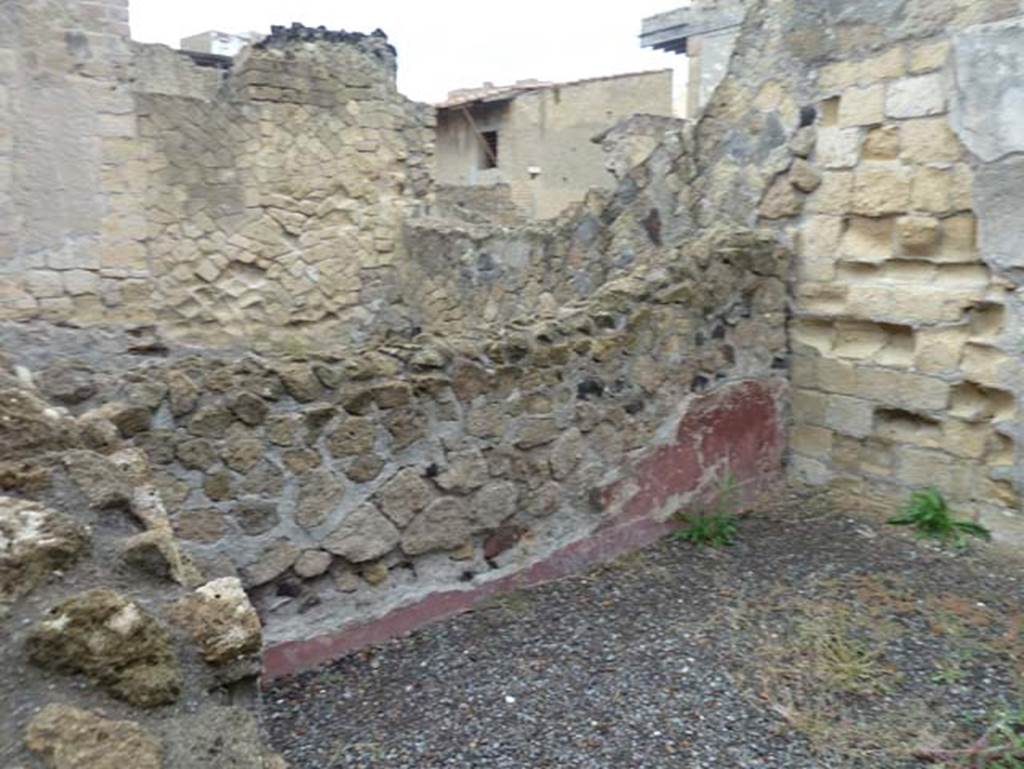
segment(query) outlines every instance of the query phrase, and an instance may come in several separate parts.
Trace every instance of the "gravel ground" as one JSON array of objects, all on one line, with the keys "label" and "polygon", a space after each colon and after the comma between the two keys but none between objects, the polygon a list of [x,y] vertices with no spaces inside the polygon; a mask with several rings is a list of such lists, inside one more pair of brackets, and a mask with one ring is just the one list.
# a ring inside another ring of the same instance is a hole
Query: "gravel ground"
[{"label": "gravel ground", "polygon": [[769,512],[743,520],[735,547],[713,551],[670,540],[573,579],[502,597],[484,608],[276,684],[265,696],[265,723],[273,742],[296,769],[347,767],[413,767],[562,768],[637,767],[779,769],[850,768],[899,769],[924,765],[912,755],[917,749],[962,747],[977,738],[998,711],[1022,703],[1024,593],[1017,564],[1002,562],[991,552],[954,553],[914,541],[883,527],[831,514],[825,499],[789,496]]}]

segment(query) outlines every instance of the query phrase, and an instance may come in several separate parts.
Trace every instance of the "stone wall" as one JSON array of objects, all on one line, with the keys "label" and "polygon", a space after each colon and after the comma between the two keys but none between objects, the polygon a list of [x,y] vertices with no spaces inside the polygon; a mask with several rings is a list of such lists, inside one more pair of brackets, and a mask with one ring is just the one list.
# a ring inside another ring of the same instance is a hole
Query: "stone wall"
[{"label": "stone wall", "polygon": [[[773,371],[785,354],[782,316],[787,255],[768,240],[723,232],[691,243],[676,264],[608,282],[589,299],[532,322],[496,327],[488,334],[437,337],[312,359],[221,358],[171,351],[171,359],[142,366],[114,357],[98,368],[85,357],[37,363],[36,380],[43,394],[85,420],[103,414],[121,429],[110,450],[126,444],[144,451],[175,533],[197,566],[209,576],[240,576],[261,613],[269,646],[335,632],[443,590],[471,590],[519,571],[569,544],[628,518],[662,522],[680,509],[698,507],[731,472],[751,497],[779,471],[783,378]],[[114,479],[122,473],[107,459],[102,473]],[[724,433],[742,425],[741,434],[728,442]]]},{"label": "stone wall", "polygon": [[[993,30],[1004,30],[1003,57],[1020,63],[1024,44],[1014,25],[981,24],[1019,11],[1004,3],[976,3],[926,19],[890,12],[896,24],[886,37],[868,26],[850,26],[850,54],[812,70],[815,126],[797,134],[793,164],[768,189],[760,210],[762,218],[795,219],[798,257],[792,326],[793,384],[792,473],[804,481],[849,483],[903,497],[914,488],[937,485],[965,515],[978,516],[1002,537],[1020,538],[1020,454],[1018,437],[1021,366],[1015,274],[997,255],[998,244],[1010,235],[990,204],[1010,192],[1009,175],[987,166],[982,145],[963,130],[969,103],[988,120],[1008,122],[1020,117],[1009,101],[977,91]],[[761,85],[760,98],[785,100],[775,83]],[[998,71],[989,82],[1013,79],[1007,71]]]},{"label": "stone wall", "polygon": [[[394,52],[383,37],[287,30],[244,53],[230,71],[203,68],[164,47],[129,45],[124,16],[115,24],[116,9],[92,3],[50,3],[68,17],[69,34],[36,4],[14,3],[5,60],[13,78],[13,124],[7,131],[15,155],[5,166],[14,176],[5,254],[0,267],[8,277],[0,307],[3,319],[92,326],[157,324],[170,335],[217,345],[237,341],[294,348],[311,324],[344,342],[392,324],[409,325],[400,307],[397,267],[402,261],[401,223],[429,194],[434,115],[396,93]],[[97,13],[104,34],[77,33]]]},{"label": "stone wall", "polygon": [[[0,32],[10,135],[5,266],[3,348],[0,585],[15,635],[4,647],[4,689],[26,693],[2,728],[5,745],[58,690],[66,703],[116,708],[118,685],[94,661],[79,667],[97,683],[73,691],[62,671],[37,680],[23,668],[25,644],[61,642],[46,631],[46,611],[88,620],[95,608],[111,632],[142,611],[173,628],[161,658],[182,660],[181,687],[207,706],[235,696],[190,630],[174,626],[172,609],[206,579],[240,579],[265,625],[267,672],[277,676],[469,606],[495,592],[535,583],[651,541],[669,530],[671,513],[705,506],[728,473],[753,494],[781,471],[783,410],[789,405],[789,468],[794,479],[846,489],[852,506],[878,491],[903,499],[910,488],[934,484],[1009,541],[1020,531],[1019,168],[1013,73],[1021,67],[1020,9],[1015,1],[816,4],[774,0],[752,4],[726,76],[699,122],[645,127],[636,147],[615,161],[616,189],[591,195],[553,222],[521,225],[433,195],[428,175],[431,114],[393,92],[393,52],[384,39],[294,28],[247,54],[229,74],[204,70],[161,48],[122,48],[117,9],[96,3],[19,3]],[[41,518],[64,530],[63,544],[26,561],[23,545]],[[34,145],[33,130],[74,167],[62,186],[52,180],[60,165]],[[85,49],[67,26],[87,27],[87,12],[105,31]],[[105,595],[63,605],[83,589],[112,586],[137,608]],[[71,99],[69,124],[52,117],[58,100]],[[41,752],[53,743],[46,720],[36,728]],[[85,56],[106,41],[118,56]],[[137,716],[161,735],[163,717]],[[78,555],[85,538],[97,557]]]},{"label": "stone wall", "polygon": [[960,513],[981,518],[1002,539],[1021,541],[1019,413],[1021,355],[1014,244],[1021,230],[1008,210],[1019,197],[1010,155],[1017,149],[1012,128],[1020,116],[1012,85],[1024,48],[1018,33],[1021,10],[1017,2],[876,2],[853,4],[751,3],[727,76],[697,125],[692,190],[700,224],[725,220],[776,228],[780,241],[792,243],[798,255],[791,278],[792,417],[790,470],[795,479],[816,484],[833,483],[852,492],[851,503],[879,491],[893,510],[911,489],[936,484]]},{"label": "stone wall", "polygon": [[0,617],[4,639],[0,647],[0,685],[4,692],[4,714],[0,721],[0,762],[5,766],[87,769],[119,763],[151,769],[191,769],[197,760],[242,769],[283,769],[283,761],[263,749],[258,724],[249,708],[257,702],[262,645],[260,619],[236,577],[218,579],[198,567],[175,535],[145,452],[120,438],[142,422],[142,412],[109,407],[76,418],[59,405],[90,396],[93,383],[75,368],[45,380],[56,400],[47,403],[23,367],[13,377],[5,360],[0,376]]}]

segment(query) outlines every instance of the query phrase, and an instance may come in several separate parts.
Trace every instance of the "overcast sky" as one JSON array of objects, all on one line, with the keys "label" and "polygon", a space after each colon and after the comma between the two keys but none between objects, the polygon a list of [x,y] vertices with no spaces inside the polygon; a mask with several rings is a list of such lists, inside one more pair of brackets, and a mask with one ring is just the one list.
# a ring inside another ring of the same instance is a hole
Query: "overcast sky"
[{"label": "overcast sky", "polygon": [[399,89],[412,98],[432,102],[441,101],[450,89],[480,85],[484,81],[503,84],[526,78],[561,81],[633,71],[679,67],[683,57],[639,48],[638,37],[641,18],[686,4],[683,0],[605,0],[519,0],[487,2],[476,0],[213,0],[131,0],[132,37],[143,42],[160,42],[177,47],[182,37],[212,29],[225,32],[268,31],[270,25],[298,21],[311,26],[367,32],[380,27],[399,51]]}]

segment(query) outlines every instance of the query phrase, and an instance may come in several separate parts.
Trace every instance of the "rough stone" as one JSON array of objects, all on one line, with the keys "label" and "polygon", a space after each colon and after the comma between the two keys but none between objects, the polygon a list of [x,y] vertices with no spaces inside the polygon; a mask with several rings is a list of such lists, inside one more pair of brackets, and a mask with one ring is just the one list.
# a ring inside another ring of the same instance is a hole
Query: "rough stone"
[{"label": "rough stone", "polygon": [[790,169],[789,174],[790,183],[798,190],[805,193],[811,193],[821,185],[822,179],[821,173],[805,160],[801,159],[796,159]]},{"label": "rough stone", "polygon": [[123,437],[129,438],[149,429],[152,418],[152,414],[149,408],[126,403],[116,402],[104,404],[93,413],[111,421],[118,429]]},{"label": "rough stone", "polygon": [[430,502],[432,495],[431,487],[423,478],[421,472],[414,468],[404,468],[384,484],[377,493],[377,501],[384,514],[397,526],[401,528],[406,526],[412,518]]},{"label": "rough stone", "polygon": [[40,389],[47,398],[69,405],[75,405],[85,402],[94,396],[97,391],[94,373],[87,367],[70,363],[59,363],[45,369],[40,375],[39,380]]},{"label": "rough stone", "polygon": [[188,431],[197,437],[212,438],[222,438],[236,418],[228,409],[217,406],[204,406],[195,412],[188,423]]},{"label": "rough stone", "polygon": [[240,473],[245,473],[258,464],[266,452],[263,442],[254,437],[230,436],[225,442],[220,454],[222,461],[230,468]]},{"label": "rough stone", "polygon": [[244,423],[251,426],[261,425],[268,414],[269,407],[264,399],[250,392],[242,391],[234,395],[231,399],[230,407],[235,416]]},{"label": "rough stone", "polygon": [[198,645],[205,661],[212,665],[224,665],[260,652],[262,641],[262,632],[260,620],[238,578],[228,577],[212,581],[198,588],[190,595],[180,600],[174,607],[174,617],[187,628]]},{"label": "rough stone", "polygon": [[475,524],[481,529],[491,529],[498,526],[516,513],[518,508],[519,490],[514,483],[504,481],[488,484],[474,494],[469,504]]},{"label": "rough stone", "polygon": [[316,401],[322,396],[322,387],[311,367],[301,362],[280,367],[277,372],[288,393],[297,401],[304,403]]},{"label": "rough stone", "polygon": [[326,436],[326,445],[331,454],[336,457],[351,456],[367,453],[373,449],[376,433],[373,422],[366,418],[360,417],[346,417],[339,426]]},{"label": "rough stone", "polygon": [[464,494],[480,487],[488,479],[488,471],[487,464],[480,451],[473,451],[453,452],[448,455],[447,467],[435,478],[435,482],[444,490]]},{"label": "rough stone", "polygon": [[474,527],[461,500],[449,497],[443,497],[434,501],[415,517],[404,530],[401,537],[401,548],[407,555],[417,555],[436,550],[447,550],[456,548],[469,539],[473,531]]},{"label": "rough stone", "polygon": [[256,559],[241,569],[242,580],[246,587],[253,588],[271,581],[288,571],[299,557],[300,551],[297,546],[285,539],[279,539],[265,547]]},{"label": "rough stone", "polygon": [[58,451],[76,446],[79,438],[76,425],[19,384],[8,386],[0,380],[0,455],[9,460],[27,456],[34,456],[47,451]]},{"label": "rough stone", "polygon": [[769,188],[758,210],[760,217],[767,219],[777,219],[786,218],[800,214],[802,207],[802,200],[787,176],[778,176]]},{"label": "rough stone", "polygon": [[386,460],[381,456],[375,453],[367,453],[359,456],[350,461],[345,471],[346,476],[355,483],[367,483],[377,478],[384,468],[386,464]]},{"label": "rough stone", "polygon": [[275,498],[281,494],[285,485],[285,476],[283,471],[270,461],[264,459],[251,469],[237,485],[236,490],[240,494]]},{"label": "rough stone", "polygon": [[102,509],[128,505],[131,497],[132,486],[130,477],[115,465],[109,458],[90,451],[77,450],[66,452],[63,456],[63,463],[72,479],[85,496],[92,507]]},{"label": "rough stone", "polygon": [[409,404],[412,398],[412,388],[408,383],[399,381],[387,382],[376,385],[370,389],[370,393],[380,409],[391,409]]},{"label": "rough stone", "polygon": [[280,757],[268,751],[263,744],[258,722],[250,712],[240,707],[218,706],[207,707],[196,713],[166,721],[158,726],[164,747],[164,769],[267,769],[288,769]]},{"label": "rough stone", "polygon": [[485,559],[492,560],[511,549],[521,540],[526,531],[523,527],[510,524],[501,526],[484,540],[483,552]]},{"label": "rough stone", "polygon": [[392,550],[399,543],[399,531],[373,504],[365,503],[349,513],[342,521],[322,542],[322,546],[333,554],[341,556],[354,563],[361,563],[379,558]]},{"label": "rough stone", "polygon": [[293,568],[297,576],[306,579],[311,579],[327,572],[332,562],[332,558],[331,554],[322,550],[318,550],[313,549],[303,551],[296,562]]},{"label": "rough stone", "polygon": [[141,707],[152,707],[175,702],[181,692],[182,678],[178,661],[174,654],[169,634],[156,620],[132,602],[112,590],[98,589],[76,595],[53,608],[49,618],[33,625],[27,640],[29,658],[35,665],[67,672],[84,674],[105,688],[114,696]]},{"label": "rough stone", "polygon": [[208,470],[215,464],[217,457],[210,442],[204,439],[189,439],[178,443],[174,452],[182,465],[189,469]]},{"label": "rough stone", "polygon": [[88,546],[91,534],[89,528],[65,515],[32,501],[0,496],[0,617],[4,612],[4,605],[29,592],[50,574],[73,563]]},{"label": "rough stone", "polygon": [[32,751],[40,755],[50,769],[123,769],[128,766],[134,769],[165,769],[160,742],[135,722],[111,720],[90,712],[67,705],[49,704],[29,724],[26,734],[26,745]]},{"label": "rough stone", "polygon": [[386,564],[380,561],[366,564],[360,569],[360,574],[365,581],[370,585],[376,587],[384,584],[387,580],[389,576],[389,570]]},{"label": "rough stone", "polygon": [[316,470],[306,474],[300,479],[299,494],[295,514],[295,520],[301,526],[308,529],[318,526],[324,522],[332,512],[336,510],[343,500],[345,493],[345,484],[332,473],[326,470]]},{"label": "rough stone", "polygon": [[215,501],[223,501],[231,498],[232,494],[230,475],[225,471],[216,471],[209,474],[204,478],[203,485],[203,491],[210,500]]},{"label": "rough stone", "polygon": [[428,435],[428,420],[423,412],[415,408],[397,408],[387,413],[383,421],[392,438],[391,445],[393,450],[400,451],[410,446]]},{"label": "rough stone", "polygon": [[549,417],[530,417],[521,421],[515,430],[515,444],[518,448],[526,450],[545,445],[552,442],[559,436],[561,431],[553,419]]},{"label": "rough stone", "polygon": [[167,383],[169,395],[170,407],[173,415],[177,417],[183,416],[194,410],[198,402],[199,392],[198,388],[192,379],[185,372],[174,370],[170,370],[167,376]]},{"label": "rough stone", "polygon": [[320,466],[321,460],[319,453],[311,449],[293,449],[282,452],[282,460],[286,468],[294,474],[301,477]]},{"label": "rough stone", "polygon": [[211,543],[216,542],[223,538],[227,532],[227,528],[224,516],[219,510],[209,508],[180,511],[173,521],[173,527],[176,535],[182,539],[202,543]]},{"label": "rough stone", "polygon": [[571,474],[578,464],[582,456],[583,446],[583,436],[578,428],[571,428],[556,440],[551,451],[550,461],[553,477],[557,480],[565,480]]},{"label": "rough stone", "polygon": [[234,516],[243,532],[248,535],[253,536],[259,535],[271,530],[280,522],[277,502],[259,498],[245,498],[237,505],[234,512]]},{"label": "rough stone", "polygon": [[[953,38],[956,81],[965,85],[954,97],[951,119],[956,131],[970,150],[984,161],[993,162],[1012,153],[1024,152],[1024,134],[1020,119],[1020,108],[1024,94],[1024,22],[1017,19],[1008,22],[979,25],[963,31]],[[998,66],[993,66],[993,51],[998,51]]]}]

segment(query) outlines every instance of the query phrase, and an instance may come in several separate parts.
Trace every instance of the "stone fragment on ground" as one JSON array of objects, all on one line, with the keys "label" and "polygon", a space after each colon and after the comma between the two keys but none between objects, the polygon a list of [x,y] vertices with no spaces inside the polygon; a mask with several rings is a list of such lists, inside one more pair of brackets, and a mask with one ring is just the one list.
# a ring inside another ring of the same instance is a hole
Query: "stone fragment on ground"
[{"label": "stone fragment on ground", "polygon": [[33,719],[26,731],[26,746],[41,758],[49,769],[288,769],[282,756],[265,749],[256,720],[249,712],[237,707],[211,707],[192,715],[166,721],[159,726],[157,735],[133,721],[108,719],[99,714],[64,704],[49,704]]},{"label": "stone fragment on ground", "polygon": [[161,725],[160,732],[164,739],[164,769],[287,769],[287,765],[280,756],[267,750],[263,744],[258,723],[251,713],[239,707],[210,707],[196,714],[171,720]]},{"label": "stone fragment on ground", "polygon": [[0,496],[0,618],[4,613],[4,605],[29,592],[49,574],[73,562],[88,545],[90,537],[89,528],[68,516],[32,501]]},{"label": "stone fragment on ground", "polygon": [[222,665],[240,658],[256,654],[260,651],[262,639],[260,619],[237,577],[226,577],[209,582],[178,602],[174,609],[174,616],[188,628],[199,647],[205,661],[212,665]]},{"label": "stone fragment on ground", "polygon": [[32,721],[27,729],[26,742],[28,748],[39,755],[50,769],[163,769],[160,744],[150,733],[134,722],[111,720],[87,711],[67,705],[51,704],[44,708]]},{"label": "stone fragment on ground", "polygon": [[140,707],[152,707],[176,702],[182,688],[182,673],[167,630],[153,617],[125,597],[109,589],[96,589],[76,595],[53,608],[49,618],[36,623],[29,633],[27,647],[30,660],[40,667],[71,673],[83,674],[118,698]]}]

